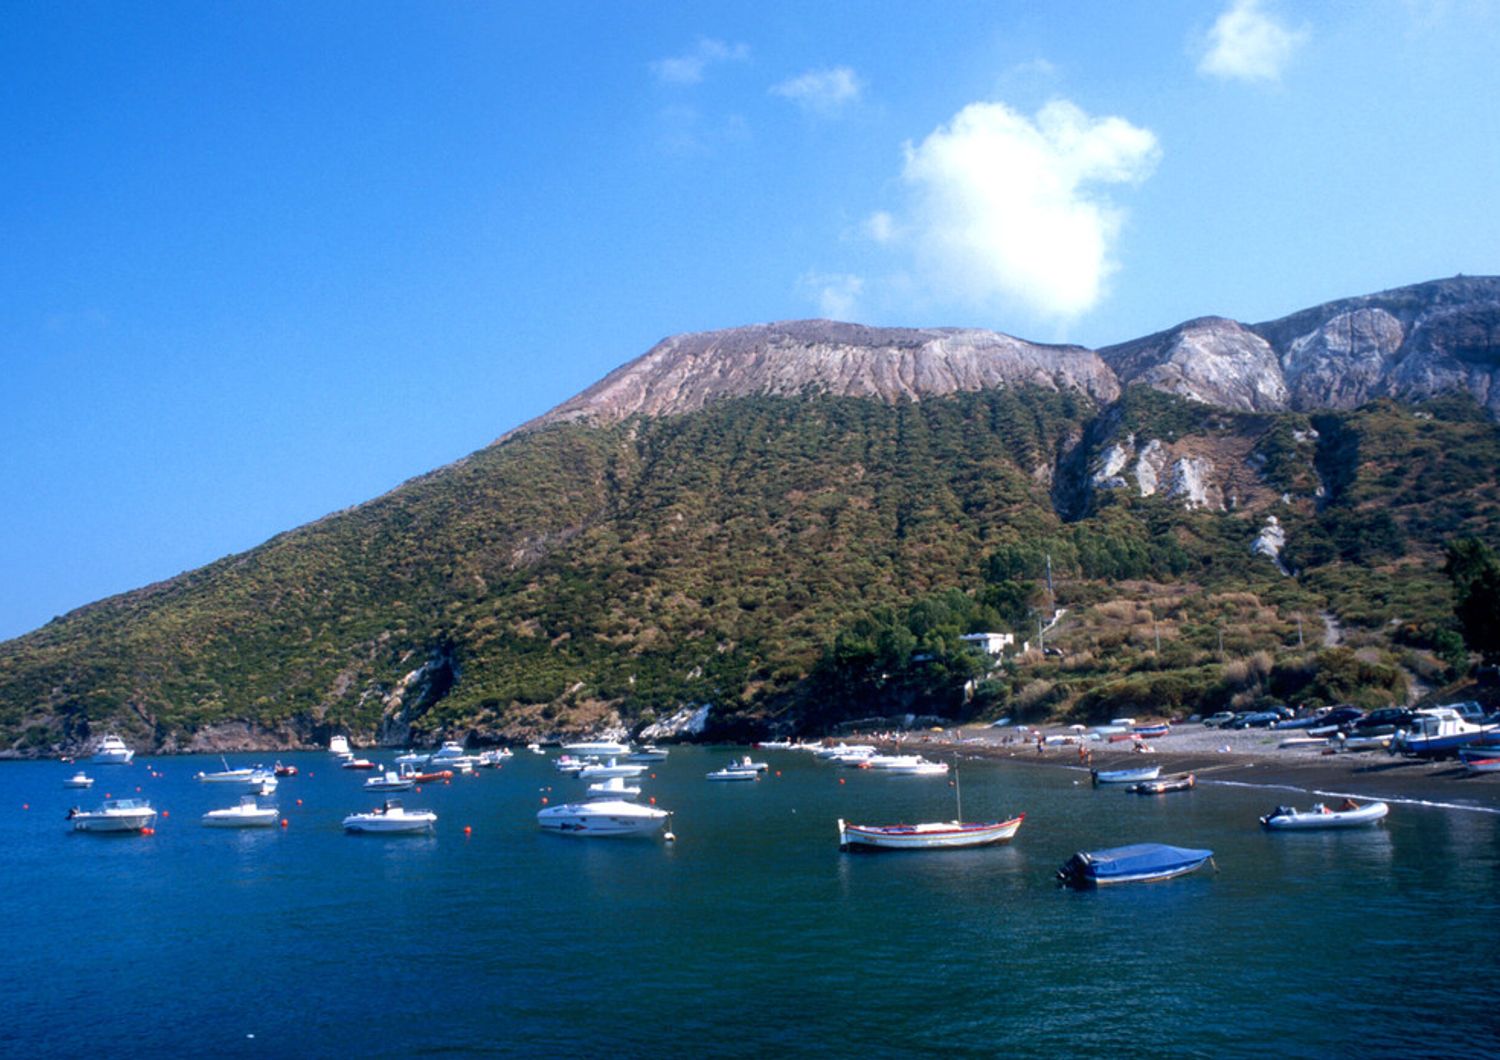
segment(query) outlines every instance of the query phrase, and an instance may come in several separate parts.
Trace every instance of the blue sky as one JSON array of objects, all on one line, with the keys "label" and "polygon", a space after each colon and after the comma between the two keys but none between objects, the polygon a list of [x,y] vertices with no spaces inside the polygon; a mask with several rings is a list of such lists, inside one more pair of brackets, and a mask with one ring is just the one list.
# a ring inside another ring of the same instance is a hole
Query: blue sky
[{"label": "blue sky", "polygon": [[879,324],[984,326],[1039,340],[1107,345],[1210,312],[1258,322],[1325,300],[1443,276],[1499,272],[1500,6],[1488,0],[1148,3],[600,3],[565,4],[351,3],[9,4],[0,11],[0,350],[8,397],[0,424],[0,638],[15,636],[85,602],[174,575],[371,496],[480,447],[674,333],[819,315]]}]

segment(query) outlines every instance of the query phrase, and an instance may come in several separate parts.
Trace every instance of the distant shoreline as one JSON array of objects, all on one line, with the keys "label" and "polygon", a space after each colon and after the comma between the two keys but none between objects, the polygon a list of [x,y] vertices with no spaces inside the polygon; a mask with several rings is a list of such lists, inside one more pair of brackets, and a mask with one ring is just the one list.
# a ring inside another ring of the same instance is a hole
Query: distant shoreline
[{"label": "distant shoreline", "polygon": [[[1225,732],[1194,724],[1179,726],[1169,735],[1148,741],[1150,753],[1132,752],[1127,744],[1046,744],[1039,755],[1033,742],[1022,742],[1020,732],[960,727],[940,733],[906,733],[880,742],[929,755],[953,754],[1014,762],[1035,767],[1087,769],[1078,752],[1080,746],[1093,750],[1092,768],[1111,769],[1160,764],[1163,773],[1194,772],[1200,783],[1229,783],[1395,801],[1428,803],[1500,813],[1500,779],[1493,775],[1470,775],[1456,759],[1429,761],[1373,752],[1326,754],[1320,749],[1277,749],[1277,739],[1293,733],[1269,733],[1264,730]],[[1059,735],[1059,730],[1044,730],[1044,735]]]}]

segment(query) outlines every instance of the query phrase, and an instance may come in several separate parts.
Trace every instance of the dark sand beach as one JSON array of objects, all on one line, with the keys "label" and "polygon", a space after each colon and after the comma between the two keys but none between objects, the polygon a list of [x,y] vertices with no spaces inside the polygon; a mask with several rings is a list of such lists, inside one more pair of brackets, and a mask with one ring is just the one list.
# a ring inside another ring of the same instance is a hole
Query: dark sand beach
[{"label": "dark sand beach", "polygon": [[[1260,730],[1222,731],[1193,723],[1175,727],[1169,735],[1148,740],[1149,751],[1132,751],[1127,743],[1045,744],[1038,754],[1034,737],[1026,739],[1020,731],[965,727],[939,732],[905,733],[884,742],[933,756],[943,754],[1004,759],[1039,768],[1118,769],[1159,764],[1163,773],[1194,771],[1199,784],[1229,783],[1292,789],[1310,794],[1345,795],[1390,801],[1437,803],[1500,812],[1500,775],[1469,775],[1457,759],[1430,761],[1394,756],[1384,751],[1332,753],[1325,747],[1278,748],[1280,741],[1298,733]],[[1042,729],[1043,737],[1067,735],[1066,729]],[[1080,758],[1079,746],[1092,752],[1091,761]],[[1295,801],[1293,791],[1283,801]]]}]

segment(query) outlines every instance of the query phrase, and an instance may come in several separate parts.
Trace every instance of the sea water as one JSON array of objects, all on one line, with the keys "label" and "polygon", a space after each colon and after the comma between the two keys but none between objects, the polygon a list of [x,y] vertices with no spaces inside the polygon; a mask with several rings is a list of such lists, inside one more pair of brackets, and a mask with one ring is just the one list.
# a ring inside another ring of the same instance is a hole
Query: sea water
[{"label": "sea water", "polygon": [[[228,831],[200,826],[204,811],[237,802],[238,789],[193,780],[218,758],[145,758],[130,766],[83,766],[98,780],[90,792],[61,787],[79,766],[47,762],[0,763],[0,912],[8,959],[0,963],[0,1043],[7,1055],[124,1056],[193,1051],[214,1055],[766,1056],[822,1053],[866,1055],[1473,1056],[1496,1050],[1494,933],[1500,922],[1500,816],[1480,811],[1395,804],[1385,826],[1359,831],[1267,835],[1256,818],[1279,802],[1309,804],[1313,796],[1219,785],[1150,798],[1090,786],[1080,770],[963,760],[957,790],[949,778],[894,776],[839,767],[797,752],[758,752],[772,767],[758,783],[718,784],[702,779],[743,749],[677,748],[642,780],[643,796],[672,811],[675,840],[588,840],[539,832],[534,814],[543,805],[581,796],[585,785],[525,751],[495,769],[401,794],[406,804],[439,814],[432,836],[346,836],[341,818],[382,801],[326,754],[282,756],[301,770],[262,802],[278,804],[287,827]],[[1079,893],[1058,888],[1053,873],[1076,850],[1152,841],[1215,850],[1215,868],[1173,881]],[[867,823],[952,819],[958,794],[967,820],[1027,815],[1011,845],[965,851],[859,854],[838,851],[836,819]],[[70,832],[65,809],[94,806],[107,795],[149,798],[162,814],[153,836],[101,836]]]}]

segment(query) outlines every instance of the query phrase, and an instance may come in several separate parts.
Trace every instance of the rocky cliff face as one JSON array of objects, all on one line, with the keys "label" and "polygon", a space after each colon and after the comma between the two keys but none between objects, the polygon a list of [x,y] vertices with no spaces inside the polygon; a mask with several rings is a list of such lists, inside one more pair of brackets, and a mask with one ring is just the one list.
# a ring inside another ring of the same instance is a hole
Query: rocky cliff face
[{"label": "rocky cliff face", "polygon": [[974,390],[1030,384],[1052,389],[1073,389],[1106,404],[1137,383],[1225,409],[1256,412],[1353,408],[1374,398],[1420,399],[1459,389],[1500,418],[1500,277],[1457,277],[1321,305],[1271,322],[1249,325],[1220,317],[1202,317],[1157,334],[1100,349],[1036,344],[995,332],[973,329],[876,328],[822,320],[783,322],[672,337],[516,432],[572,420],[614,422],[633,415],[661,416],[693,412],[716,400],[760,394],[792,395],[812,391],[893,402]]}]

